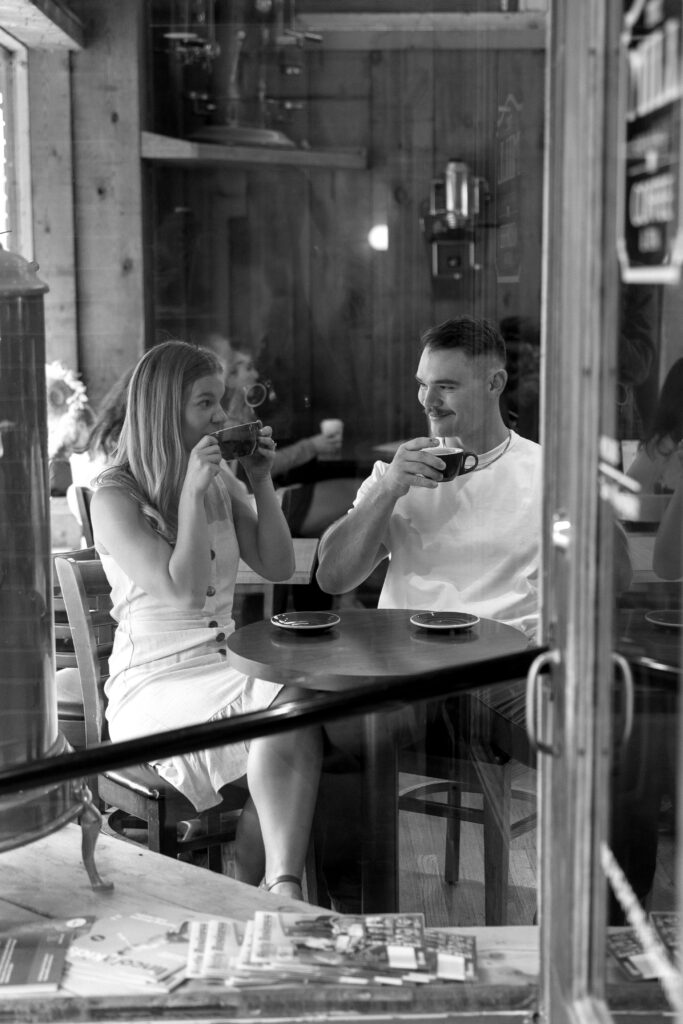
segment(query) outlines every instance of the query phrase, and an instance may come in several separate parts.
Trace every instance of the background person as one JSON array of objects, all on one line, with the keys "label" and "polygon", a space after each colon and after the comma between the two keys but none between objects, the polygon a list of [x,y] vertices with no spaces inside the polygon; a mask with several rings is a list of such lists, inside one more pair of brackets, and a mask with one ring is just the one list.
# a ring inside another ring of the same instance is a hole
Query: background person
[{"label": "background person", "polygon": [[683,436],[683,357],[671,366],[664,381],[648,428],[642,438],[637,455],[627,471],[627,475],[640,483],[643,493],[667,493],[674,490],[680,473],[679,458]]},{"label": "background person", "polygon": [[677,452],[678,480],[670,501],[661,519],[656,536],[653,557],[653,567],[655,572],[661,579],[670,580],[680,579],[683,575],[683,452]]},{"label": "background person", "polygon": [[120,376],[103,398],[88,437],[86,448],[83,452],[71,454],[70,463],[74,485],[94,488],[97,484],[97,478],[102,471],[108,467],[116,451],[126,411],[128,389],[133,370],[132,366]]},{"label": "background person", "polygon": [[[251,353],[235,346],[225,337],[213,333],[201,343],[217,355],[224,369],[226,389],[223,404],[226,412],[228,425],[242,423],[253,419],[255,405],[249,403],[249,395],[261,381]],[[278,447],[273,464],[272,476],[276,479],[320,456],[337,456],[341,448],[342,435],[327,435],[321,432]],[[269,392],[274,396],[271,388],[263,385],[263,398]]]},{"label": "background person", "polygon": [[[115,455],[91,501],[95,543],[112,586],[113,614],[118,623],[106,687],[110,735],[115,742],[267,707],[298,694],[273,683],[247,678],[227,665],[226,638],[234,628],[231,612],[239,556],[268,580],[285,579],[294,569],[291,538],[274,491],[270,470],[275,446],[268,426],[260,429],[257,452],[244,460],[257,511],[245,500],[210,433],[226,423],[221,403],[224,387],[221,366],[210,352],[173,340],[155,346],[144,355],[133,372],[124,422]],[[268,887],[298,898],[318,785],[322,745],[321,730],[312,728],[254,741],[152,761],[157,770],[201,811],[220,802],[222,787],[246,774],[250,796],[240,819],[236,848],[236,876],[255,885],[264,876]]]},{"label": "background person", "polygon": [[[297,485],[288,496],[288,521],[293,536],[317,538],[347,510],[361,481],[348,475],[342,463],[321,460],[336,458],[341,450],[342,433],[329,435],[320,433],[277,446],[271,472],[277,486]],[[270,384],[262,384],[251,353],[233,345],[222,334],[211,334],[201,342],[218,357],[223,368],[226,390],[223,402],[229,424],[253,420],[258,413],[258,406],[254,407],[254,389],[258,387],[259,393],[256,400],[275,397]],[[309,584],[294,586],[291,591],[291,603],[296,610],[324,610],[332,607],[333,599],[322,592],[314,578]],[[240,621],[242,625],[261,617],[260,611],[253,607],[253,601],[246,597],[242,603]],[[283,611],[287,597],[279,593],[276,610]],[[238,478],[244,479],[237,468]]]}]

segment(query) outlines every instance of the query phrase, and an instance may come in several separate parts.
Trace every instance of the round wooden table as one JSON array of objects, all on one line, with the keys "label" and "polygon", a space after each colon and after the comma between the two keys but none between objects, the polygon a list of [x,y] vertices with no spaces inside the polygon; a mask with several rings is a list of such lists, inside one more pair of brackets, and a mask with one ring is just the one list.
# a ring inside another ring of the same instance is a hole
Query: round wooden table
[{"label": "round wooden table", "polygon": [[341,691],[375,679],[416,677],[423,673],[445,668],[461,670],[490,658],[518,652],[529,647],[529,640],[519,630],[494,620],[482,619],[471,629],[440,631],[413,626],[410,622],[412,611],[380,609],[354,609],[340,612],[340,624],[322,633],[304,633],[275,626],[268,621],[253,623],[234,632],[228,642],[230,663],[247,674],[272,681],[293,683],[317,691]]},{"label": "round wooden table", "polygon": [[[351,691],[356,687],[390,679],[415,679],[418,687],[420,675],[449,667],[458,675],[471,671],[471,687],[477,686],[477,667],[488,659],[533,649],[527,637],[515,628],[493,620],[483,619],[470,629],[444,632],[417,627],[410,623],[411,610],[355,609],[340,611],[340,623],[325,632],[305,634],[275,626],[269,621],[254,622],[234,632],[228,640],[228,657],[231,664],[248,675],[316,691]],[[364,849],[358,853],[362,866],[362,904],[364,913],[398,911],[398,861],[397,752],[389,714],[380,711],[363,714],[362,802]]]}]

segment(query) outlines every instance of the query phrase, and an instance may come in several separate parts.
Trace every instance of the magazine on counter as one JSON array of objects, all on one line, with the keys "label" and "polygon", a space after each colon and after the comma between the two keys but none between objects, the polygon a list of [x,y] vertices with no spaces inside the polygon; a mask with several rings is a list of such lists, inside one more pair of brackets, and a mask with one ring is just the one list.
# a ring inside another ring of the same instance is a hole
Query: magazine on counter
[{"label": "magazine on counter", "polygon": [[670,956],[675,962],[678,955],[678,948],[679,916],[677,912],[656,911],[652,911],[649,916],[652,924],[657,934]]},{"label": "magazine on counter", "polygon": [[0,999],[12,995],[39,995],[55,991],[59,988],[66,968],[68,949],[74,936],[87,928],[93,919],[81,917],[70,919],[57,919],[29,922],[5,926],[0,923]]},{"label": "magazine on counter", "polygon": [[434,980],[470,980],[476,976],[476,943],[473,937],[460,935],[447,929],[426,931],[423,913],[390,913],[386,914],[305,916],[292,913],[256,912],[249,951],[243,960],[250,967],[285,968],[313,981],[334,981],[352,984],[375,983],[385,984],[424,983]]},{"label": "magazine on counter", "polygon": [[425,942],[430,970],[438,979],[458,981],[471,981],[476,979],[476,940],[474,936],[455,932],[451,929],[432,928],[425,931]]},{"label": "magazine on counter", "polygon": [[659,976],[656,965],[652,959],[645,951],[633,929],[625,929],[621,931],[608,933],[607,940],[607,949],[617,962],[622,970],[629,979],[638,981],[654,979]]},{"label": "magazine on counter", "polygon": [[213,919],[204,921],[194,920],[189,923],[189,944],[186,975],[187,979],[196,979],[226,981],[237,967],[245,934],[245,924],[231,919]]},{"label": "magazine on counter", "polygon": [[[73,939],[68,952],[68,967],[64,980],[64,987],[77,994],[89,995],[106,991],[125,992],[141,991],[162,993],[171,991],[186,980],[190,947],[190,928],[193,921],[213,921],[210,916],[169,908],[161,913],[150,914],[141,911],[130,914],[118,914],[94,919],[87,931]],[[232,926],[232,919],[220,919]]]}]

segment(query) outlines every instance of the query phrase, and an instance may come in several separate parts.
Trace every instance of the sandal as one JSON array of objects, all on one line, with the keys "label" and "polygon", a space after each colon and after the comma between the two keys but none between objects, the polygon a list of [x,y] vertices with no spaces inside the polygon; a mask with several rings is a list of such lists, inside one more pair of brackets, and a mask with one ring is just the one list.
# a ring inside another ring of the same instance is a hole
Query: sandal
[{"label": "sandal", "polygon": [[276,886],[282,883],[291,883],[296,885],[302,893],[302,899],[303,897],[302,883],[299,877],[289,874],[284,874],[277,876],[269,882],[264,883],[266,891],[271,891]]}]

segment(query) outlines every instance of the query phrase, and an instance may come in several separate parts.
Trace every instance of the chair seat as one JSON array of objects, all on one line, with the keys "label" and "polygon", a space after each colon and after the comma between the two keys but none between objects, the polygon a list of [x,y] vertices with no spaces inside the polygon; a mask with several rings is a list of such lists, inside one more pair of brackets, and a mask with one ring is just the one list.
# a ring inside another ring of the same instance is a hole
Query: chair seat
[{"label": "chair seat", "polygon": [[[103,775],[112,782],[131,789],[148,799],[161,800],[169,796],[184,799],[177,789],[168,782],[154,769],[149,765],[143,763],[123,769],[106,771]],[[187,806],[191,806],[189,800]]]}]

